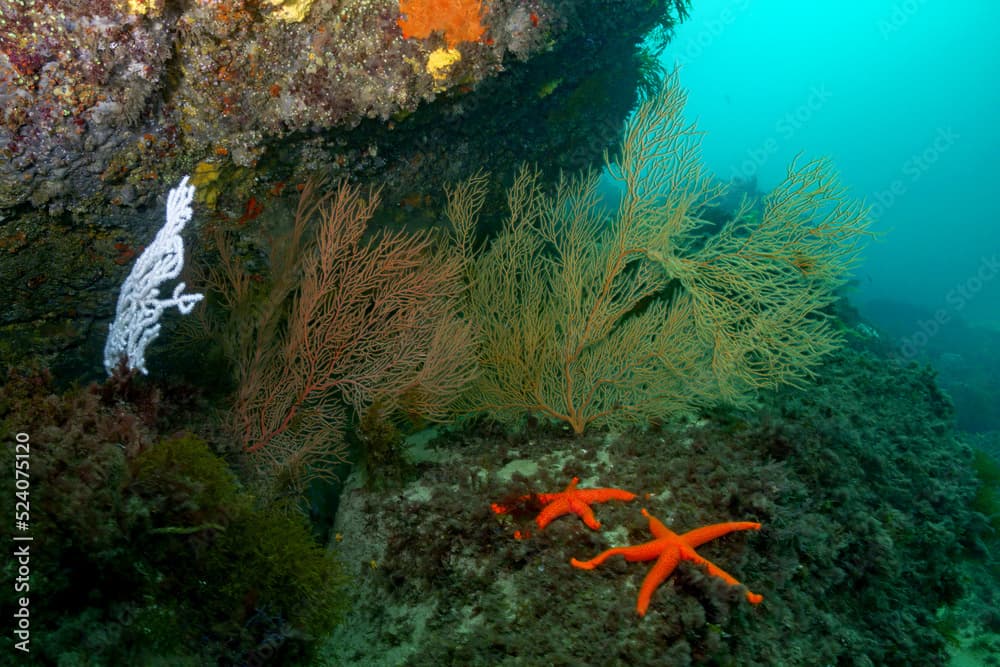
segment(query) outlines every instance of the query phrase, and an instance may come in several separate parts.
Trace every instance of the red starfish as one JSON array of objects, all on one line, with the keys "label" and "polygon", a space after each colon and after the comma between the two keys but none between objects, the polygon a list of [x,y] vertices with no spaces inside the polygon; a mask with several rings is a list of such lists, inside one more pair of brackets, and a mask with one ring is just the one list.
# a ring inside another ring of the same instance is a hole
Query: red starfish
[{"label": "red starfish", "polygon": [[[586,489],[576,489],[579,477],[574,477],[564,491],[556,493],[545,493],[532,496],[522,496],[519,500],[535,498],[545,506],[535,519],[539,529],[543,529],[553,520],[565,514],[574,513],[581,517],[587,526],[595,530],[599,529],[601,525],[590,508],[589,504],[614,500],[630,501],[635,498],[635,494],[620,489],[608,488]],[[491,507],[495,513],[502,514],[511,511],[512,507],[494,503]]]},{"label": "red starfish", "polygon": [[595,517],[589,505],[595,503],[616,500],[630,501],[635,498],[635,494],[616,488],[576,489],[579,477],[574,477],[564,491],[550,494],[538,494],[538,498],[546,506],[535,519],[539,529],[543,529],[553,520],[565,514],[574,513],[581,517],[586,525],[592,529],[596,530],[600,528],[601,524]]},{"label": "red starfish", "polygon": [[[698,528],[679,536],[642,508],[642,514],[649,519],[649,528],[656,539],[643,544],[609,549],[586,561],[571,559],[573,567],[590,570],[595,568],[613,555],[623,555],[628,562],[657,560],[646,576],[640,589],[636,608],[640,617],[646,613],[652,593],[673,571],[681,560],[687,560],[704,567],[710,575],[718,577],[732,585],[741,585],[735,578],[695,552],[695,548],[711,540],[734,531],[760,529],[761,524],[753,522],[727,522]],[[761,595],[746,591],[746,598],[751,604],[758,604],[764,599]]]}]

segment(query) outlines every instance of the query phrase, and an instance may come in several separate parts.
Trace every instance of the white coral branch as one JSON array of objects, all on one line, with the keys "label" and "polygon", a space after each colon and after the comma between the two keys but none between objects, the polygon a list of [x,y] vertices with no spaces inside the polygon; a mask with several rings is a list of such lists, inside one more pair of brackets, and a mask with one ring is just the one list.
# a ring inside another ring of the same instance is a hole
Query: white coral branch
[{"label": "white coral branch", "polygon": [[115,320],[112,322],[104,353],[104,365],[110,376],[123,358],[130,369],[136,369],[147,375],[144,350],[160,333],[159,319],[165,309],[176,306],[182,315],[190,313],[196,303],[203,298],[203,294],[184,294],[185,285],[182,281],[176,285],[170,298],[160,299],[160,286],[165,282],[177,278],[183,269],[184,247],[180,233],[192,215],[191,204],[195,190],[186,175],[177,186],[169,192],[167,200],[166,221],[152,242],[140,256],[122,286],[117,304]]}]

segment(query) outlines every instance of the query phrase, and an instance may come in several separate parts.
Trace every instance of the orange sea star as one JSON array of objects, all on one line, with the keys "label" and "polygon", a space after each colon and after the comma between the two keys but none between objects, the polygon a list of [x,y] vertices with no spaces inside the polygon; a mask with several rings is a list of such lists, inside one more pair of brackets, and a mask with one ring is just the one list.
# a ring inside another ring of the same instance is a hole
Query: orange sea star
[{"label": "orange sea star", "polygon": [[[633,493],[619,489],[612,488],[576,489],[579,477],[574,477],[564,491],[524,496],[518,500],[536,499],[545,506],[535,519],[539,529],[543,529],[553,520],[565,514],[574,513],[581,517],[585,524],[596,531],[601,525],[594,515],[590,505],[594,503],[616,500],[630,501],[636,497]],[[494,503],[491,507],[496,514],[504,514],[510,512],[510,507]]]},{"label": "orange sea star", "polygon": [[[609,549],[586,561],[572,559],[571,564],[576,568],[592,570],[612,556],[621,555],[631,562],[657,559],[644,580],[639,592],[636,610],[641,617],[646,613],[653,592],[673,571],[681,560],[687,560],[704,567],[710,575],[718,577],[732,585],[740,585],[740,581],[696,553],[695,548],[711,540],[733,531],[750,530],[760,530],[761,524],[753,522],[730,522],[711,525],[696,529],[679,536],[642,508],[642,514],[648,518],[650,530],[656,539],[643,544]],[[756,605],[763,600],[762,596],[747,590],[746,599]]]}]

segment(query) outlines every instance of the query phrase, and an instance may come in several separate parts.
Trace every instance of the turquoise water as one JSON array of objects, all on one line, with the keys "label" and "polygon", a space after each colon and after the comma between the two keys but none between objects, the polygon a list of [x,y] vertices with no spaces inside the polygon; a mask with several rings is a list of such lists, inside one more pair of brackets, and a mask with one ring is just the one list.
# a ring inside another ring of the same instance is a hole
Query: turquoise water
[{"label": "turquoise water", "polygon": [[942,308],[969,321],[1000,326],[1000,229],[997,225],[995,193],[1000,177],[1000,127],[996,124],[1000,105],[1000,4],[973,0],[946,3],[915,0],[873,0],[864,2],[755,0],[698,0],[663,56],[665,65],[681,67],[681,82],[689,92],[687,112],[706,133],[703,146],[707,164],[723,178],[755,176],[762,190],[773,187],[794,155],[831,155],[847,184],[873,205],[877,229],[885,235],[867,248],[855,299],[863,305],[886,300],[903,302],[935,311]]}]

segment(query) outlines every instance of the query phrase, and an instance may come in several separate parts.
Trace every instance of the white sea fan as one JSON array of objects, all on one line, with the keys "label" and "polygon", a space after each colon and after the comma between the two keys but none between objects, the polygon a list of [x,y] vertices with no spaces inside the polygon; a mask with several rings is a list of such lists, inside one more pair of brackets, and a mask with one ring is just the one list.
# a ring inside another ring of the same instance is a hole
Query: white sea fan
[{"label": "white sea fan", "polygon": [[190,313],[196,303],[203,298],[203,294],[183,294],[185,283],[181,282],[176,285],[170,298],[160,299],[160,285],[179,276],[183,268],[184,248],[180,233],[192,215],[191,203],[196,189],[189,184],[186,175],[178,185],[168,193],[165,223],[152,242],[138,258],[130,274],[123,283],[117,304],[115,320],[111,323],[104,353],[104,366],[110,376],[123,358],[129,367],[148,375],[145,363],[145,348],[158,336],[160,329],[159,319],[165,309],[176,306],[182,315]]}]

